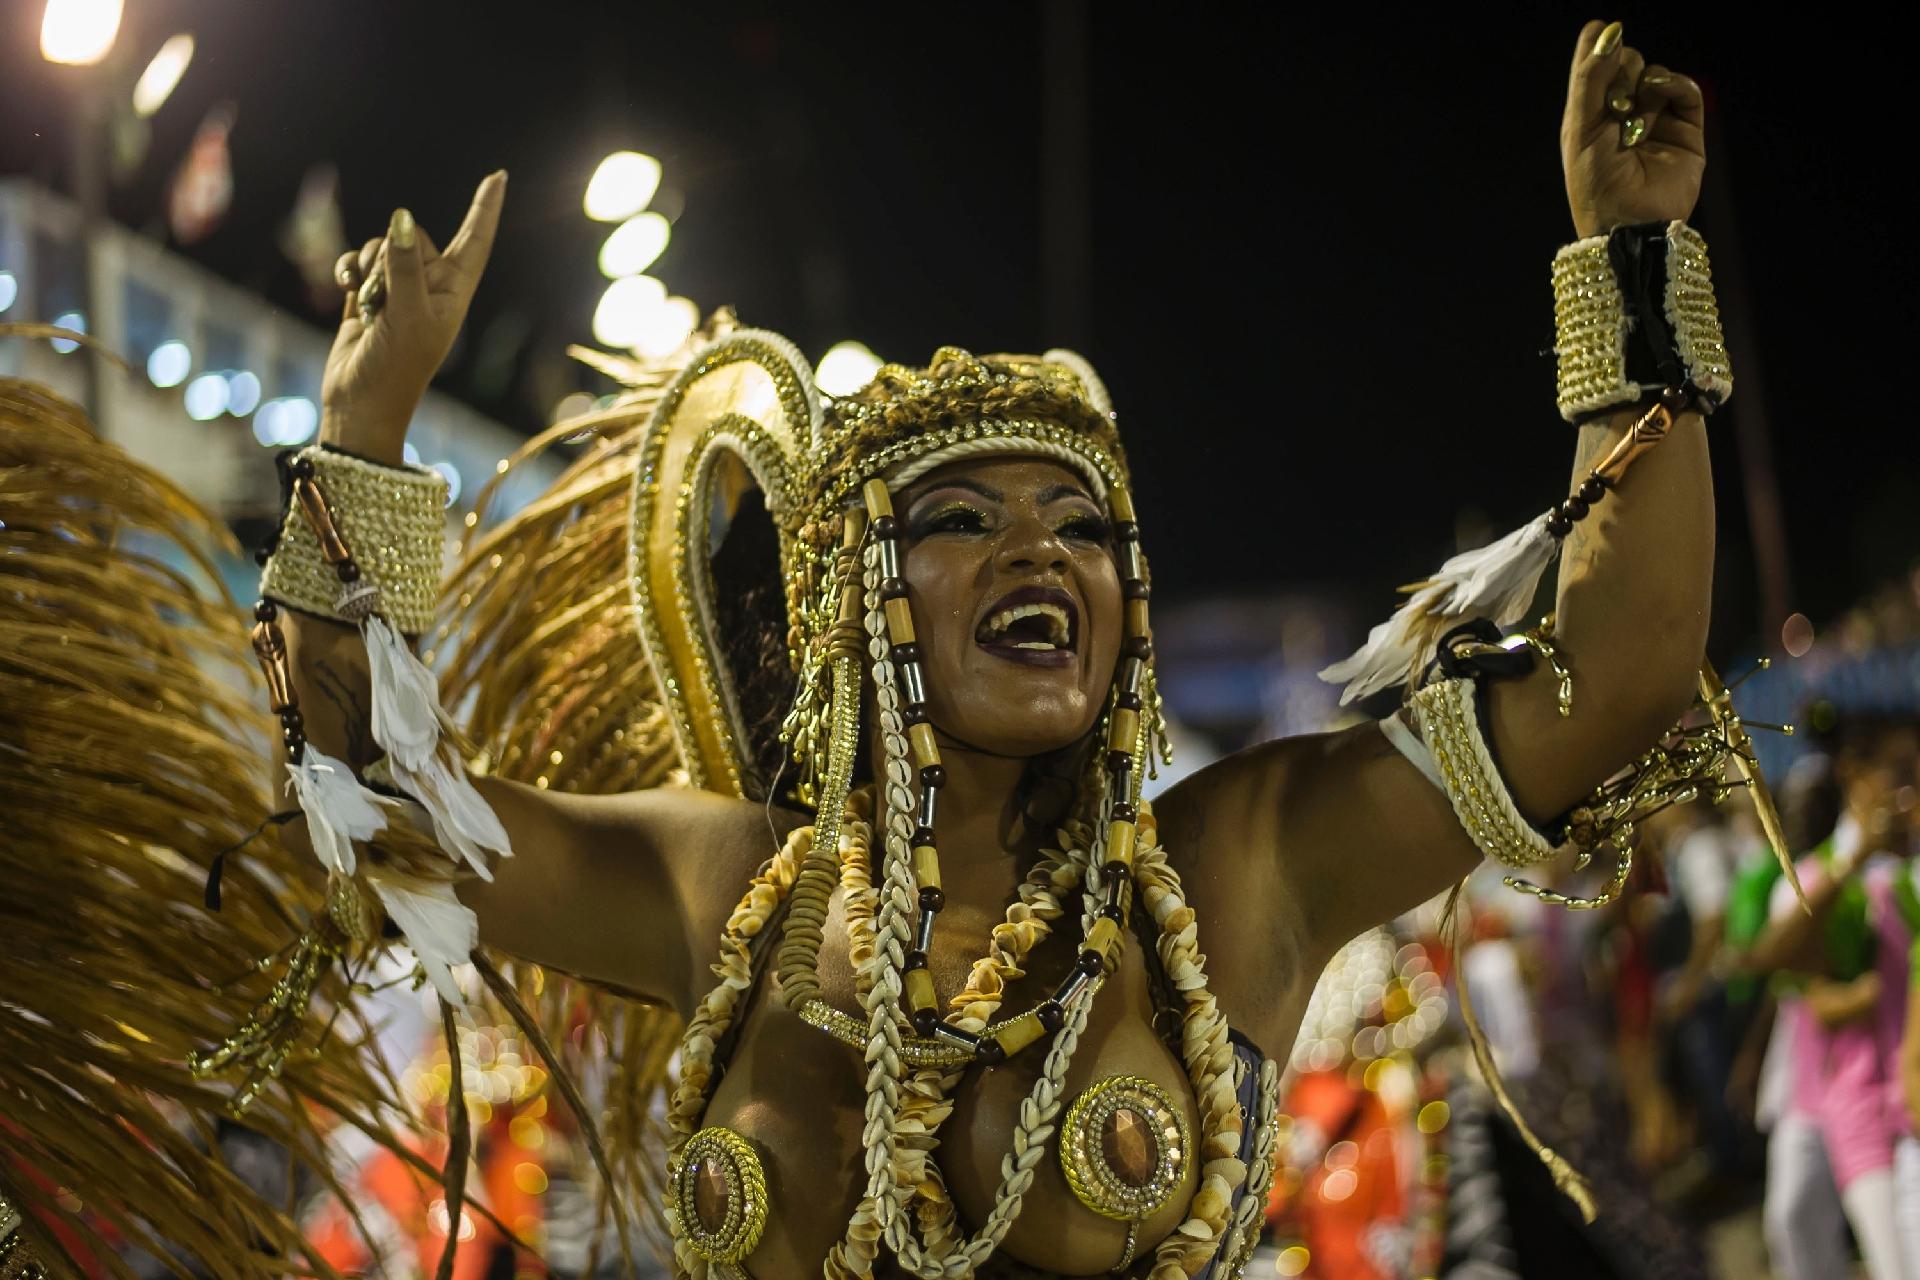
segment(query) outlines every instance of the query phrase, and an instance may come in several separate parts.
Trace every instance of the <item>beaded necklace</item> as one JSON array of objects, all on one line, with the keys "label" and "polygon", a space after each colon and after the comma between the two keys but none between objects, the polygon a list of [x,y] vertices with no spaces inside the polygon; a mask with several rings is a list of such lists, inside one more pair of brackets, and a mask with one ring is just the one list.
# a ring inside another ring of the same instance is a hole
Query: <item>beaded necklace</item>
[{"label": "beaded necklace", "polygon": [[[928,963],[936,918],[944,904],[933,824],[945,775],[927,712],[925,678],[901,569],[898,527],[885,481],[873,479],[863,489],[864,504],[842,512],[839,548],[821,588],[834,619],[803,679],[788,725],[820,768],[816,825],[797,832],[756,881],[723,937],[719,987],[703,1002],[682,1043],[682,1077],[670,1108],[670,1176],[678,1186],[690,1144],[748,1145],[730,1130],[696,1134],[716,1042],[731,1023],[745,979],[747,939],[761,931],[782,890],[792,890],[777,953],[782,1001],[809,1023],[863,1049],[865,1072],[862,1142],[868,1182],[843,1238],[824,1262],[828,1276],[870,1276],[881,1243],[919,1280],[961,1280],[990,1259],[1017,1217],[1056,1128],[1067,1073],[1095,996],[1124,954],[1120,946],[1136,893],[1161,927],[1155,947],[1167,977],[1184,1001],[1181,1055],[1202,1119],[1198,1186],[1183,1223],[1156,1247],[1149,1271],[1154,1280],[1196,1275],[1227,1247],[1231,1262],[1243,1262],[1270,1174],[1277,1069],[1262,1071],[1253,1169],[1240,1158],[1244,1123],[1227,1025],[1208,989],[1195,921],[1139,796],[1140,766],[1151,734],[1145,713],[1151,686],[1146,570],[1130,499],[1122,485],[1108,491],[1124,606],[1122,657],[1091,777],[1081,789],[1082,813],[1098,816],[1061,840],[1063,848],[1022,882],[1020,895],[944,1017]],[[931,1155],[967,1065],[998,1062],[1043,1041],[1048,1046],[1038,1078],[1020,1106],[992,1208],[979,1230],[966,1238]],[[1026,955],[1064,911],[1062,897],[1081,889],[1082,946],[1073,968],[1055,992],[1018,1018],[989,1024]],[[819,952],[836,880],[844,890],[849,945],[864,1022],[829,1006],[820,993]],[[706,1257],[730,1267],[750,1253],[766,1211],[763,1181],[756,1199],[729,1216],[698,1253],[685,1246],[684,1205],[670,1218],[682,1267],[704,1280]],[[853,765],[860,747],[862,667],[872,680],[882,766],[872,806],[852,794]],[[882,884],[874,887],[867,860],[872,833],[865,811],[883,831]],[[1069,1181],[1088,1208],[1117,1217],[1085,1193],[1068,1168]],[[1131,1221],[1122,1269],[1132,1260],[1137,1215]],[[1175,1157],[1194,1159],[1183,1133]]]}]

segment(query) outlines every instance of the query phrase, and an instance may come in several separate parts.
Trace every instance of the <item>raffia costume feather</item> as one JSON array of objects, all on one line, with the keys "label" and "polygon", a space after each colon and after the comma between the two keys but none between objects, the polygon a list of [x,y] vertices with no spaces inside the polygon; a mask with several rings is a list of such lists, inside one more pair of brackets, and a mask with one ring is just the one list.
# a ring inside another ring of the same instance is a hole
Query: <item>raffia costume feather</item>
[{"label": "raffia costume feather", "polygon": [[[24,1239],[56,1275],[75,1270],[44,1225],[57,1223],[75,1251],[111,1258],[102,1228],[159,1256],[184,1256],[223,1278],[329,1272],[299,1254],[299,1231],[286,1205],[266,1203],[213,1155],[212,1127],[234,1094],[231,1085],[193,1078],[186,1057],[231,1033],[263,993],[256,962],[284,951],[320,905],[271,829],[228,859],[221,911],[200,904],[209,865],[287,801],[269,791],[275,730],[248,646],[243,610],[218,587],[211,552],[236,550],[224,528],[166,480],[95,436],[79,408],[30,383],[0,379],[0,888],[0,1195],[25,1213]],[[443,596],[443,700],[477,748],[476,769],[561,790],[610,793],[669,783],[679,763],[632,617],[624,566],[635,446],[661,378],[614,362],[633,390],[622,403],[532,439],[511,461],[517,465],[568,440],[585,446],[550,491],[502,524],[470,538]],[[526,966],[483,966],[493,1010],[553,1047],[585,1015],[605,1034],[598,1064],[609,1081],[594,1143],[623,1202],[643,1208],[642,1227],[664,1257],[664,1223],[658,1219],[665,1140],[651,1110],[680,1029],[677,1015]],[[351,993],[337,971],[323,981],[300,1053],[244,1113],[244,1123],[279,1142],[338,1195],[316,1115],[339,1115],[430,1177],[440,1175],[413,1154],[397,1083],[382,1075]],[[403,862],[423,866],[425,850],[396,825],[383,839]],[[579,1070],[578,1050],[561,1050],[557,1079]]]},{"label": "raffia costume feather", "polygon": [[[29,383],[0,378],[0,1192],[23,1212],[22,1237],[54,1275],[74,1271],[49,1229],[120,1275],[102,1229],[163,1258],[185,1256],[220,1277],[272,1277],[327,1269],[298,1260],[298,1231],[283,1205],[265,1203],[218,1157],[213,1130],[232,1090],[192,1078],[186,1055],[227,1034],[261,994],[254,963],[285,947],[315,903],[294,875],[291,855],[267,835],[231,863],[221,912],[200,906],[208,865],[271,812],[266,763],[271,727],[249,658],[241,611],[216,588],[209,552],[231,538],[172,485],[94,436],[78,407]],[[295,1060],[246,1115],[244,1123],[288,1147],[292,1160],[333,1186],[318,1115],[342,1114],[390,1146],[400,1145],[398,1090],[363,1049],[372,1033],[349,1007],[334,1025],[323,1052]],[[345,988],[336,974],[322,986],[319,1006],[337,1003]]]}]

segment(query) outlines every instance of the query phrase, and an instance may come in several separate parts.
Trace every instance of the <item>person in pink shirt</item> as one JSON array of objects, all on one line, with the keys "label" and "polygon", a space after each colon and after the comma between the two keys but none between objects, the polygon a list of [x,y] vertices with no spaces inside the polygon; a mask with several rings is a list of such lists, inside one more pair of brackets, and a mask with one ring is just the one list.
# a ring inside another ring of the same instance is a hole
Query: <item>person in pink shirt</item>
[{"label": "person in pink shirt", "polygon": [[1912,725],[1880,725],[1852,733],[1835,767],[1846,796],[1846,812],[1831,838],[1797,865],[1813,912],[1803,912],[1785,881],[1773,887],[1769,929],[1749,953],[1750,966],[1775,970],[1781,997],[1775,1049],[1785,1053],[1789,1096],[1769,1153],[1767,1226],[1776,1266],[1792,1277],[1816,1275],[1807,1259],[1828,1249],[1810,1209],[1819,1201],[1817,1157],[1822,1154],[1873,1280],[1920,1280],[1920,1254],[1913,1254],[1899,1224],[1920,1212],[1920,1178],[1896,1178],[1896,1149],[1909,1134],[1901,1067],[1916,914],[1908,873],[1909,834],[1905,813],[1912,805],[1916,736]]}]

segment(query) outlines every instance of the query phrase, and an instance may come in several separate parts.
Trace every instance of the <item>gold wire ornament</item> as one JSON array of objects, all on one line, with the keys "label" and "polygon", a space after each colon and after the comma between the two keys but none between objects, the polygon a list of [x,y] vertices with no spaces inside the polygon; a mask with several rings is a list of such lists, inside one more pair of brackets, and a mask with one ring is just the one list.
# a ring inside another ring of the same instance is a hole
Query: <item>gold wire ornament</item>
[{"label": "gold wire ornament", "polygon": [[[696,1253],[708,1262],[732,1266],[742,1261],[757,1246],[766,1225],[768,1202],[764,1170],[752,1143],[736,1132],[723,1126],[711,1126],[696,1133],[684,1146],[673,1174],[673,1202],[681,1236]],[[710,1189],[717,1181],[725,1196],[720,1203],[703,1202],[702,1189]]]},{"label": "gold wire ornament", "polygon": [[[1083,1205],[1102,1217],[1135,1224],[1162,1209],[1180,1188],[1191,1157],[1191,1132],[1184,1113],[1170,1094],[1157,1083],[1135,1074],[1103,1078],[1083,1091],[1070,1106],[1060,1128],[1058,1159],[1072,1192]],[[1137,1125],[1147,1140],[1149,1160],[1145,1181],[1131,1180],[1110,1158],[1107,1141],[1125,1125]]]}]

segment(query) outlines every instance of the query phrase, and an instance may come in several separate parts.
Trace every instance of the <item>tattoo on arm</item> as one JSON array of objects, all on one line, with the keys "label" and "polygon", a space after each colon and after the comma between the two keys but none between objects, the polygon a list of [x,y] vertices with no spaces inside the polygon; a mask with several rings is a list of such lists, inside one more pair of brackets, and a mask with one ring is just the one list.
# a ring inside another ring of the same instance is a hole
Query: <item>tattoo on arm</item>
[{"label": "tattoo on arm", "polygon": [[[1624,432],[1603,421],[1579,427],[1573,470],[1574,483],[1578,484]],[[1575,524],[1563,542],[1560,572],[1563,580],[1580,576],[1593,566],[1595,552],[1587,523]]]},{"label": "tattoo on arm", "polygon": [[349,763],[358,766],[372,758],[373,752],[370,737],[370,711],[361,702],[350,683],[323,659],[315,662],[312,668],[314,683],[339,713],[345,735]]}]

